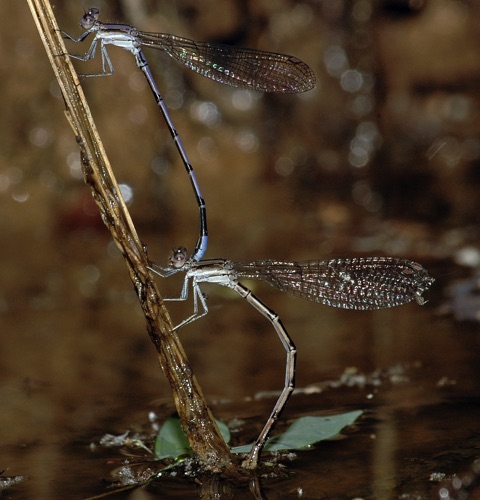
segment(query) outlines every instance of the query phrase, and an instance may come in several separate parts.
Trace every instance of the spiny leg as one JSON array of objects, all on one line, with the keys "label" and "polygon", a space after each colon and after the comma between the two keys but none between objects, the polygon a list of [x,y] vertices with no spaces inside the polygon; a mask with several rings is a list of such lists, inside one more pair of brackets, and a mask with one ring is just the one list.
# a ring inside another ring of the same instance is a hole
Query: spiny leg
[{"label": "spiny leg", "polygon": [[[202,292],[198,284],[193,277],[192,287],[193,293],[194,307],[194,311],[192,315],[184,320],[173,328],[174,331],[179,329],[188,324],[199,319],[204,316],[208,313],[208,308],[205,297]],[[203,311],[199,313],[198,302],[202,306]],[[185,298],[173,299],[163,299],[166,300],[186,300],[186,295]],[[182,294],[183,296],[183,289]]]},{"label": "spiny leg", "polygon": [[[193,309],[194,311],[192,315],[181,322],[173,328],[173,331],[177,330],[190,323],[204,316],[208,313],[208,308],[205,297],[202,292],[194,276],[192,279],[193,301]],[[171,297],[162,299],[165,301],[186,301],[188,298],[189,283],[190,277],[186,274],[181,292],[179,297]],[[161,268],[163,267],[154,264],[147,267],[152,271],[162,277],[167,277],[181,269]],[[199,303],[203,311],[199,313]]]},{"label": "spiny leg", "polygon": [[[100,48],[102,68],[102,73],[95,73],[83,74],[80,76],[87,77],[106,76],[110,76],[114,75],[115,71],[112,63],[109,56],[103,40],[100,40]],[[69,54],[69,57],[79,60],[84,61],[89,61],[94,59],[96,54],[96,49],[99,41],[95,38],[85,56]]]}]

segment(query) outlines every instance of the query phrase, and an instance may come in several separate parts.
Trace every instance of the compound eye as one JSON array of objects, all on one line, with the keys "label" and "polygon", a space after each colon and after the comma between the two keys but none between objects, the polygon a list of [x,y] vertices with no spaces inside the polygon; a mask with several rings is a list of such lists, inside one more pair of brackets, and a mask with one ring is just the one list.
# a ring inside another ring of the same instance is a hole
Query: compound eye
[{"label": "compound eye", "polygon": [[90,29],[98,19],[100,14],[100,13],[99,9],[95,8],[90,8],[85,14],[80,21],[80,26],[85,29]]},{"label": "compound eye", "polygon": [[178,268],[182,268],[185,263],[187,259],[187,251],[185,247],[179,247],[175,249],[174,250],[169,260],[169,264],[171,267]]}]

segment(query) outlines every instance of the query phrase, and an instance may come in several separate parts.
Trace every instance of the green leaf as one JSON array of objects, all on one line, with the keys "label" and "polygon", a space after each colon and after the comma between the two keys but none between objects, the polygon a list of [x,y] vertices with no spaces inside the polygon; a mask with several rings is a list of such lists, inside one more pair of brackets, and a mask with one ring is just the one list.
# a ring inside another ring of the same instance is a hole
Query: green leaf
[{"label": "green leaf", "polygon": [[[352,424],[363,412],[358,410],[347,413],[325,417],[306,416],[295,420],[289,428],[283,434],[268,439],[264,449],[266,451],[296,450],[300,450],[312,445],[320,441],[328,439],[338,435],[343,428]],[[232,448],[232,453],[249,453],[254,444],[249,444]]]},{"label": "green leaf", "polygon": [[215,421],[224,440],[227,445],[230,441],[231,437],[230,431],[228,427],[225,423],[215,419]]},{"label": "green leaf", "polygon": [[[171,457],[176,459],[186,455],[192,455],[192,450],[180,424],[180,421],[178,417],[171,417],[164,422],[156,438],[154,451],[157,459],[163,459]],[[230,441],[230,432],[226,424],[215,419],[215,421],[226,444]]]},{"label": "green leaf", "polygon": [[187,439],[180,425],[180,422],[178,418],[173,417],[166,420],[162,426],[157,436],[155,443],[155,456],[159,459],[164,459],[168,457],[172,457],[176,458],[183,455],[190,455],[192,452]]}]

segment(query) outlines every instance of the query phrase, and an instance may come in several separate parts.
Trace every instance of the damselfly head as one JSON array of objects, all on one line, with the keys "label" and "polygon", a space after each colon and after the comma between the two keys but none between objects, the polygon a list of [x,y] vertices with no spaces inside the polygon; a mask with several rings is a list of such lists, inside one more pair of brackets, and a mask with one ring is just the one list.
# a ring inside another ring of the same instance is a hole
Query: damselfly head
[{"label": "damselfly head", "polygon": [[169,259],[168,263],[169,267],[172,267],[177,269],[183,267],[185,264],[187,260],[187,249],[184,247],[176,247],[178,248],[174,249]]},{"label": "damselfly head", "polygon": [[91,28],[98,19],[100,14],[100,13],[99,9],[95,8],[90,8],[84,15],[80,21],[80,26],[85,29],[87,30]]}]

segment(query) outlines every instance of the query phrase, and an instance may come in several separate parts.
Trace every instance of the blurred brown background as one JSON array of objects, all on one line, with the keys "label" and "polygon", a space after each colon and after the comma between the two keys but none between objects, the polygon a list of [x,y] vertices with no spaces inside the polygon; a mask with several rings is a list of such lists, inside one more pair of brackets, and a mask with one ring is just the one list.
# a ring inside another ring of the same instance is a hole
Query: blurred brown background
[{"label": "blurred brown background", "polygon": [[[147,49],[146,53],[196,173],[206,201],[210,239],[207,256],[247,261],[266,258],[301,260],[363,255],[389,255],[418,260],[437,277],[428,305],[376,313],[348,313],[310,304],[260,286],[254,291],[280,314],[299,349],[299,386],[338,377],[348,365],[366,371],[419,361],[428,367],[427,379],[434,385],[442,376],[462,379],[462,391],[473,395],[478,390],[476,322],[467,327],[468,342],[457,338],[455,320],[434,315],[446,302],[441,290],[478,265],[479,157],[480,6],[468,0],[250,0],[194,1],[126,0],[115,2],[96,1],[103,22],[126,22],[144,31],[168,32],[189,38],[294,54],[310,65],[318,78],[316,89],[301,95],[266,95],[229,88],[198,76],[162,54]],[[79,436],[130,428],[136,411],[144,418],[157,397],[169,401],[169,388],[161,373],[123,262],[98,216],[88,188],[83,184],[77,144],[64,116],[62,98],[25,2],[3,2],[1,7],[0,220],[1,235],[0,322],[2,361],[0,365],[0,444],[7,459],[0,467],[48,481],[52,473],[43,471],[42,452],[54,471],[63,454],[31,443],[64,443]],[[182,244],[192,249],[198,235],[198,212],[183,167],[142,75],[128,52],[112,47],[108,50],[116,72],[113,77],[83,79],[82,83],[117,177],[131,192],[129,207],[142,240],[148,245],[150,257],[164,263],[171,249]],[[208,397],[238,398],[282,387],[284,355],[268,324],[225,290],[208,287],[210,314],[181,332],[190,359]],[[83,2],[55,2],[59,24],[69,34],[80,35],[79,19],[92,4]],[[165,296],[178,295],[182,278],[174,277],[159,284]],[[192,304],[172,305],[171,313],[178,322],[190,313]],[[99,70],[100,60],[75,64],[79,73]],[[90,42],[67,44],[72,53],[86,53]],[[467,264],[463,270],[447,263]],[[20,442],[29,446],[17,454]],[[475,318],[476,303],[468,311]]]}]

